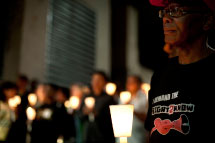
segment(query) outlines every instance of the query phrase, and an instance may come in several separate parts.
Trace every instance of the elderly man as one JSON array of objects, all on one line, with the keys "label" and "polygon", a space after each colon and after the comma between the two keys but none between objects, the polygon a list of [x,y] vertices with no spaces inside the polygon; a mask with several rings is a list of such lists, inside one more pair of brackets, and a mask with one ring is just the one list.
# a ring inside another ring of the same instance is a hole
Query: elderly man
[{"label": "elderly man", "polygon": [[159,11],[159,17],[163,19],[163,26],[165,38],[164,37],[165,43],[177,48],[178,56],[170,59],[169,63],[164,67],[154,73],[151,82],[151,89],[149,93],[149,108],[146,121],[145,126],[150,132],[150,143],[189,143],[197,140],[200,142],[210,142],[215,139],[212,134],[214,133],[213,129],[215,128],[212,115],[214,107],[213,106],[214,102],[211,96],[215,94],[214,86],[215,76],[215,71],[214,66],[215,62],[214,45],[210,45],[209,43],[213,43],[214,37],[215,17],[214,15],[215,11],[215,0],[150,0],[151,4],[155,6],[163,7],[164,9]]}]

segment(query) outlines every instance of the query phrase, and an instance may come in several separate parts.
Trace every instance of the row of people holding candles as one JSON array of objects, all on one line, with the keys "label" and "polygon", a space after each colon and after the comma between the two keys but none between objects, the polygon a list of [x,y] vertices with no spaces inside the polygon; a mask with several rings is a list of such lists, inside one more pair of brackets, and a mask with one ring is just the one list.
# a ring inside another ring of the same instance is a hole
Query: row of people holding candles
[{"label": "row of people holding candles", "polygon": [[[127,142],[127,137],[131,137],[132,135],[133,118],[135,110],[135,105],[130,102],[132,99],[132,94],[128,91],[124,91],[120,92],[119,97],[117,94],[116,96],[116,91],[117,87],[115,83],[106,83],[105,90],[106,93],[115,100],[115,103],[121,105],[109,105],[109,113],[111,116],[112,126],[113,132],[115,137],[119,137],[119,141],[118,140],[115,142],[120,142],[125,143]],[[79,112],[82,105],[83,104],[91,111],[95,108],[96,101],[95,97],[91,96],[87,96],[83,98],[79,96],[80,95],[76,92],[72,92],[74,93],[69,97],[69,99],[64,102],[64,106],[66,109],[68,113],[73,115],[76,114],[79,118]],[[26,109],[27,121],[28,133],[32,132],[32,125],[38,114],[41,114],[37,111],[38,95],[37,93],[30,93],[27,98],[28,100],[29,105]],[[18,95],[11,98],[8,100],[8,104],[13,111],[21,102],[21,98]],[[147,99],[148,90],[149,91],[150,89],[150,85],[145,83],[140,86],[142,90],[145,94]],[[88,118],[89,122],[93,123],[96,119],[95,120],[96,113],[92,112],[90,112],[89,111]],[[51,110],[44,110],[41,116],[43,116],[43,118],[49,119],[51,115]],[[64,141],[62,137],[60,135],[57,139],[58,143],[62,143]],[[28,138],[28,141],[31,142],[31,135],[29,133]],[[82,141],[78,141],[77,138],[75,142],[83,142],[83,139]],[[86,138],[81,135],[80,138]],[[77,123],[75,120],[75,124],[77,125]],[[76,131],[76,137],[78,133]]]}]

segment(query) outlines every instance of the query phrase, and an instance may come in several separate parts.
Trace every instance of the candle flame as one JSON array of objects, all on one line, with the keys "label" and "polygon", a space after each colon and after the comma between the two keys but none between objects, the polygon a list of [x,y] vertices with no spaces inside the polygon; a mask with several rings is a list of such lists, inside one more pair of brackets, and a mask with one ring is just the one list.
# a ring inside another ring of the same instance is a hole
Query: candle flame
[{"label": "candle flame", "polygon": [[26,111],[27,117],[29,120],[34,120],[36,116],[36,110],[33,108],[32,107],[28,107]]},{"label": "candle flame", "polygon": [[106,86],[106,90],[107,94],[112,96],[113,95],[114,95],[117,87],[116,84],[112,83],[107,83]]},{"label": "candle flame", "polygon": [[129,103],[130,99],[131,101],[131,93],[127,91],[124,91],[120,93],[120,99],[122,103],[122,104],[126,104]]},{"label": "candle flame", "polygon": [[37,101],[37,97],[36,94],[32,93],[28,95],[28,100],[31,106],[34,106],[35,105]]},{"label": "candle flame", "polygon": [[91,109],[94,108],[95,103],[95,99],[92,97],[87,97],[84,102],[85,102],[85,105],[88,106],[86,107]]}]

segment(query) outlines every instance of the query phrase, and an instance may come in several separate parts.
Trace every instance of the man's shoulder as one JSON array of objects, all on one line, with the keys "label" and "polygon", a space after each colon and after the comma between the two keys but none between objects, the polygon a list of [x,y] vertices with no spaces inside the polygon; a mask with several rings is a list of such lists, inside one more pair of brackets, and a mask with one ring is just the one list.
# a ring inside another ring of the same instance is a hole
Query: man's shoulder
[{"label": "man's shoulder", "polygon": [[173,70],[177,69],[179,64],[178,63],[178,57],[172,57],[174,58],[170,58],[167,63],[166,63],[161,67],[155,70],[153,74],[153,77],[156,77],[162,75],[163,73],[167,73],[171,71],[172,70]]}]

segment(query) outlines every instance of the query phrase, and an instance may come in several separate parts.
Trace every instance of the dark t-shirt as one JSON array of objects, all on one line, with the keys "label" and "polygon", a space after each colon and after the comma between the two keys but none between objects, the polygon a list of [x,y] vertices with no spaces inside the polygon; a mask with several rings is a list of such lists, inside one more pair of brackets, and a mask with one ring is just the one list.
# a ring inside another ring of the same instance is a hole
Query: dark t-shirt
[{"label": "dark t-shirt", "polygon": [[[63,136],[66,140],[69,134],[64,134],[70,129],[67,127],[71,127],[70,130],[70,135],[72,135],[74,130],[75,129],[71,128],[75,126],[70,126],[68,119],[69,119],[65,109],[64,107],[60,108],[56,107],[56,104],[52,103],[54,104],[41,105],[41,106],[37,108],[37,114],[36,118],[32,123],[31,139],[31,143],[56,143],[59,136]],[[71,124],[73,121],[74,120],[70,120]]]},{"label": "dark t-shirt", "polygon": [[104,92],[102,92],[100,96],[96,96],[93,94],[86,96],[83,100],[82,106],[83,108],[83,104],[86,97],[91,97],[95,98],[94,117],[95,117],[94,121],[89,121],[89,118],[84,118],[85,120],[85,135],[84,135],[86,139],[85,143],[115,143],[115,139],[114,137],[111,119],[109,107],[110,105],[114,105],[115,103],[113,97],[109,96]]},{"label": "dark t-shirt", "polygon": [[194,63],[186,65],[179,65],[177,57],[170,60],[169,64],[161,70],[155,72],[152,78],[151,83],[151,89],[149,93],[149,109],[146,121],[145,126],[150,132],[150,143],[188,143],[198,140],[199,142],[203,141],[205,142],[212,141],[214,130],[213,116],[215,103],[214,101],[215,89],[214,85],[215,77],[215,55],[213,54],[206,58]]}]

